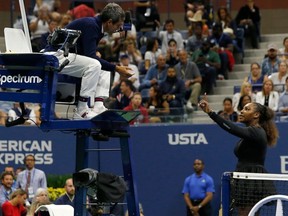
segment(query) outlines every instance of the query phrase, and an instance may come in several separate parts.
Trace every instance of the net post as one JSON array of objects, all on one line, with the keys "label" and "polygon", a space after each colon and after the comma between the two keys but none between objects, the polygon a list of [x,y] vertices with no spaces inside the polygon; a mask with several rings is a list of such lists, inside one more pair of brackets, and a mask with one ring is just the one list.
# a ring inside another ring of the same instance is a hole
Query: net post
[{"label": "net post", "polygon": [[227,216],[229,215],[230,197],[230,181],[232,174],[231,172],[224,172],[222,176],[221,185],[222,183],[221,192],[222,208],[222,212],[223,216]]}]

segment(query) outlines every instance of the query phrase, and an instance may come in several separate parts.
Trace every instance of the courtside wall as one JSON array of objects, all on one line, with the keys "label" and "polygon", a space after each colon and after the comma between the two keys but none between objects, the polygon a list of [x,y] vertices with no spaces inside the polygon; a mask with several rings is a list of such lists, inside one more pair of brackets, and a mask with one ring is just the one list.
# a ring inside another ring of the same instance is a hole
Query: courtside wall
[{"label": "courtside wall", "polygon": [[[221,174],[226,171],[233,171],[236,163],[236,159],[233,153],[233,150],[238,138],[227,133],[214,124],[206,125],[190,125],[186,125],[148,126],[139,126],[130,128],[132,151],[132,158],[134,162],[135,176],[138,189],[138,197],[143,206],[145,214],[154,216],[159,215],[171,216],[180,215],[185,215],[185,206],[181,192],[185,177],[189,175],[193,172],[193,163],[194,159],[199,158],[205,162],[205,171],[212,176],[215,182],[216,190],[213,201],[214,215],[217,215],[220,203]],[[76,141],[75,133],[66,133],[55,131],[47,132],[43,132],[36,127],[17,126],[12,128],[0,127],[0,170],[3,170],[6,165],[11,165],[15,167],[23,166],[23,159],[25,155],[31,153],[35,154],[36,160],[36,167],[45,171],[46,174],[70,174],[75,171]],[[276,147],[269,149],[267,153],[266,166],[270,173],[288,173],[288,139],[287,134],[288,128],[288,124],[282,123],[277,123],[280,133],[280,138]],[[114,151],[104,151],[100,153],[94,150],[89,153],[89,167],[96,169],[102,172],[111,172],[122,176],[122,165],[120,152]],[[119,139],[114,138],[107,142],[99,142],[91,139],[89,149],[106,148],[120,148]]]}]

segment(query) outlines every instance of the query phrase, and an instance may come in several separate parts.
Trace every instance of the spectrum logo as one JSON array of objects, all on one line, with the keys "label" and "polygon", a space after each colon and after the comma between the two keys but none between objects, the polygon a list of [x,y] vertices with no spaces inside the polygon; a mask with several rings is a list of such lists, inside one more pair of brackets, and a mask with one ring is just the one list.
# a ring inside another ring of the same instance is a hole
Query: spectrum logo
[{"label": "spectrum logo", "polygon": [[21,83],[34,84],[41,83],[42,81],[42,79],[38,76],[22,76],[19,74],[17,75],[13,75],[15,76],[9,75],[0,75],[0,85],[2,85],[6,83]]}]

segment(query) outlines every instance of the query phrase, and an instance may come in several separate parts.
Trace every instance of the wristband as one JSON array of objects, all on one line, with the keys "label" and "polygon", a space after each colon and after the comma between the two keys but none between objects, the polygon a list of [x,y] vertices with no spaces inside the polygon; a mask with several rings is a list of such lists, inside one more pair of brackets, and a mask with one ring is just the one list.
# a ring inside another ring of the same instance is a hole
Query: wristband
[{"label": "wristband", "polygon": [[202,206],[200,203],[198,206],[199,210]]}]

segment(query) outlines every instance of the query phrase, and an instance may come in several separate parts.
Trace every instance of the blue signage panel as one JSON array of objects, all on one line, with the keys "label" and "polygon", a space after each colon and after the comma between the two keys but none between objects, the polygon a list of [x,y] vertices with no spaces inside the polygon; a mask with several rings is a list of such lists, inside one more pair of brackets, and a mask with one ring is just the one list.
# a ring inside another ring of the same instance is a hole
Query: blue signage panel
[{"label": "blue signage panel", "polygon": [[[185,206],[182,193],[181,192],[185,178],[193,172],[193,163],[196,158],[202,159],[205,163],[205,172],[212,176],[214,180],[216,189],[213,200],[214,215],[218,215],[221,197],[220,191],[221,185],[221,177],[224,171],[233,171],[237,161],[233,151],[238,138],[224,131],[214,124],[208,125],[190,125],[156,126],[137,126],[130,128],[132,151],[132,160],[134,161],[135,175],[135,179],[137,184],[139,200],[143,205],[145,214],[150,215],[185,215]],[[43,170],[48,174],[69,174],[75,171],[76,140],[75,133],[51,132],[45,133],[35,127],[25,127],[20,126],[12,128],[0,127],[0,169],[4,170],[4,166],[8,164],[15,167],[22,166],[24,155],[31,153],[35,154],[37,167]],[[89,167],[104,172],[111,172],[118,175],[123,175],[121,156],[119,150],[120,146],[119,139],[115,138],[111,138],[109,142],[102,142],[91,140],[89,144]],[[288,124],[283,123],[278,125],[280,136],[277,146],[269,149],[267,153],[266,166],[270,173],[288,173],[288,162],[287,139]]]}]

